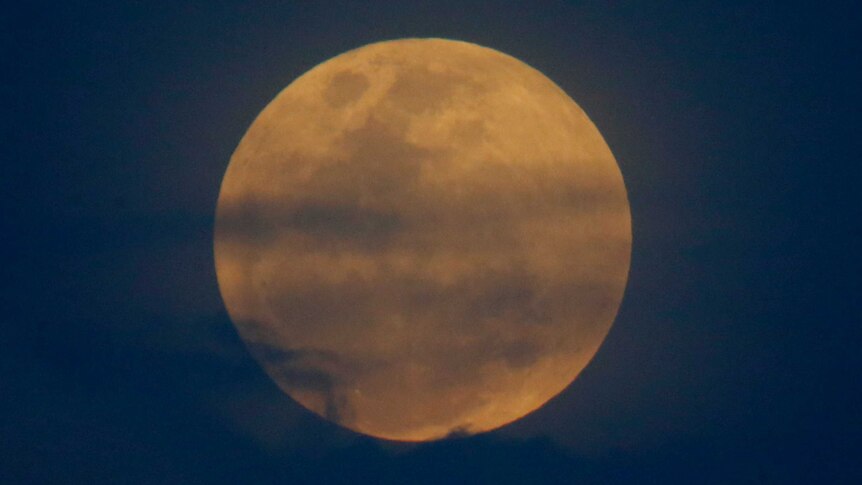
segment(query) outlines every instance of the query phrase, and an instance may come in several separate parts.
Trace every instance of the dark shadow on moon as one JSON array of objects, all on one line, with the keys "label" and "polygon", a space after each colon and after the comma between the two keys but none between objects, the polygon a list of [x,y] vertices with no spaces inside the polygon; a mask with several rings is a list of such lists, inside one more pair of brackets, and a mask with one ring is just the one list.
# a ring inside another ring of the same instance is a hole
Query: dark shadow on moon
[{"label": "dark shadow on moon", "polygon": [[367,77],[361,74],[349,71],[343,71],[333,76],[333,77],[326,89],[324,97],[328,104],[334,108],[343,108],[358,101],[371,85]]},{"label": "dark shadow on moon", "polygon": [[379,250],[388,246],[390,241],[404,229],[404,220],[395,212],[361,208],[355,205],[309,202],[287,207],[282,204],[271,204],[263,203],[255,198],[249,198],[230,207],[226,207],[220,212],[219,225],[219,236],[229,240],[242,241],[250,245],[268,244],[284,234],[300,234],[312,238],[321,247],[355,247],[370,250]]},{"label": "dark shadow on moon", "polygon": [[325,242],[342,241],[349,241],[361,247],[378,248],[390,240],[394,235],[402,230],[403,220],[398,214],[367,209],[346,205],[327,205],[310,203],[299,206],[288,223],[291,228],[313,236],[317,239]]},{"label": "dark shadow on moon", "polygon": [[387,93],[387,101],[392,105],[414,114],[436,111],[450,103],[450,100],[460,89],[474,94],[485,87],[465,75],[454,72],[434,71],[422,66],[409,65],[403,68],[394,84]]},{"label": "dark shadow on moon", "polygon": [[337,353],[322,350],[281,348],[259,341],[247,342],[248,349],[256,359],[263,363],[276,382],[292,391],[300,391],[320,395],[325,407],[317,410],[327,419],[340,424],[347,424],[353,421],[354,412],[342,390],[345,383],[339,382],[339,376],[344,373],[346,364]]}]

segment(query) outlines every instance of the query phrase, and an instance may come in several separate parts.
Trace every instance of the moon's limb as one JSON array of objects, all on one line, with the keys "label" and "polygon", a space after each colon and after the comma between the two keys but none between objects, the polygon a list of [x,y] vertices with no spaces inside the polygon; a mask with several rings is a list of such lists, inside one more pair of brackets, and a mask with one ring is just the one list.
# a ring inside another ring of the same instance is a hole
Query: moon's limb
[{"label": "moon's limb", "polygon": [[493,429],[529,413],[563,390],[591,360],[612,324],[626,284],[631,246],[630,214],[624,183],[612,153],[588,117],[560,88],[536,70],[497,51],[462,42],[428,39],[380,42],[340,55],[314,68],[286,87],[258,116],[234,153],[221,187],[216,219],[215,256],[219,285],[228,310],[246,344],[275,382],[287,393],[313,412],[355,430],[391,440],[428,440],[459,432],[473,433]]}]

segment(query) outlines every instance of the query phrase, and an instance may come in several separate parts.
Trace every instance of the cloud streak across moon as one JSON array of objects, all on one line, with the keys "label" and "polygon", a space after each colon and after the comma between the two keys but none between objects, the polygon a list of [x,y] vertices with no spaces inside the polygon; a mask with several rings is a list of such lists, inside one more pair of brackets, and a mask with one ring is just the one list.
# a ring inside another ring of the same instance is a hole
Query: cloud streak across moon
[{"label": "cloud streak across moon", "polygon": [[539,72],[505,54],[468,43],[436,39],[413,39],[377,43],[342,54],[312,69],[284,89],[255,120],[232,157],[221,187],[216,219],[215,256],[219,284],[227,309],[251,352],[280,387],[307,408],[346,427],[382,438],[413,441],[490,430],[530,413],[566,387],[592,358],[611,326],[626,284],[631,246],[630,213],[621,174],[606,143],[582,110],[559,88]]}]

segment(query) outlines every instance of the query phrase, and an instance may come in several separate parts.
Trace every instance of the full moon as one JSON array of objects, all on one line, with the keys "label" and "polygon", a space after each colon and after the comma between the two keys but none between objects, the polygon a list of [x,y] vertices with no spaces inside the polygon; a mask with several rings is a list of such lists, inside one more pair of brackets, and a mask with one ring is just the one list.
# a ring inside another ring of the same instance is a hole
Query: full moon
[{"label": "full moon", "polygon": [[253,356],[282,391],[318,415],[353,430],[387,440],[422,441],[492,430],[530,413],[567,387],[595,355],[615,319],[627,281],[631,246],[630,211],[622,176],[610,149],[588,116],[563,90],[537,70],[506,54],[470,43],[438,39],[406,39],[372,44],[341,54],[311,69],[287,86],[255,119],[233,154],[222,183],[216,213],[214,248],[218,282],[228,313]]}]

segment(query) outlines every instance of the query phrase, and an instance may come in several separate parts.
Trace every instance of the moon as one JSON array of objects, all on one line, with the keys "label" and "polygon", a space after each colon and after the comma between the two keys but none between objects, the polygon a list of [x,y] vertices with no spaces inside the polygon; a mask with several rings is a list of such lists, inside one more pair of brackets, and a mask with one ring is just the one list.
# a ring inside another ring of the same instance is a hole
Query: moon
[{"label": "moon", "polygon": [[557,85],[535,69],[499,51],[465,42],[439,39],[405,39],[372,44],[341,54],[311,69],[282,90],[255,119],[234,152],[222,182],[216,213],[214,252],[218,282],[227,311],[252,354],[279,388],[312,412],[354,431],[389,440],[422,441],[494,430],[533,411],[566,388],[593,358],[615,319],[627,281],[631,247],[630,211],[622,174],[605,140],[581,108]]}]

